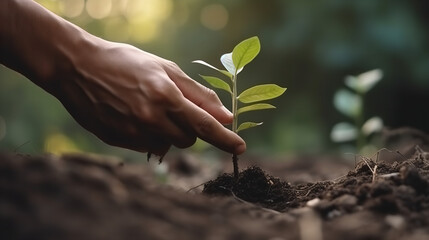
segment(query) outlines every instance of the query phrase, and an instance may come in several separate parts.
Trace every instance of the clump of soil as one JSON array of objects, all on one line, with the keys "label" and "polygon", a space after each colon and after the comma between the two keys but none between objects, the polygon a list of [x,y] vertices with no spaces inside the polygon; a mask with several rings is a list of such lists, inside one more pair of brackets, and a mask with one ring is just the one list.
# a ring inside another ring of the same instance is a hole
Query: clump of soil
[{"label": "clump of soil", "polygon": [[[383,214],[400,214],[404,219],[409,217],[414,219],[418,216],[420,222],[424,222],[428,224],[427,218],[429,213],[429,162],[428,155],[417,146],[415,155],[411,159],[391,163],[383,162],[377,163],[371,159],[360,161],[355,168],[342,178],[329,182],[325,191],[318,196],[323,202],[316,207],[326,217],[331,217],[329,214],[335,210],[337,214],[341,214],[365,210]],[[377,171],[375,174],[370,170],[377,166]]]},{"label": "clump of soil", "polygon": [[248,202],[255,203],[263,207],[270,208],[276,210],[284,209],[286,204],[295,198],[295,192],[292,188],[291,185],[265,173],[260,167],[252,166],[239,173],[238,179],[235,179],[233,174],[223,174],[214,180],[205,183],[203,193],[208,195],[223,196],[228,196],[232,195]]}]

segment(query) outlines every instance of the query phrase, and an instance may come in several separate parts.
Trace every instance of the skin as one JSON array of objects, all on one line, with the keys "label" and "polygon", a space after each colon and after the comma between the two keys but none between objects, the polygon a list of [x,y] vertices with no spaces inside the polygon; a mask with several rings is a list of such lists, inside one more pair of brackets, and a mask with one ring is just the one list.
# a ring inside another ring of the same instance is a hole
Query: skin
[{"label": "skin", "polygon": [[107,41],[92,35],[80,28],[50,12],[32,0],[0,0],[0,63],[22,74],[58,99],[78,123],[108,144],[143,152],[150,152],[159,155],[165,154],[172,145],[182,148],[190,147],[198,137],[225,151],[239,155],[245,151],[245,142],[237,135],[223,126],[232,122],[232,114],[223,106],[218,97],[213,91],[199,84],[184,73],[175,63],[136,48],[131,45]]}]

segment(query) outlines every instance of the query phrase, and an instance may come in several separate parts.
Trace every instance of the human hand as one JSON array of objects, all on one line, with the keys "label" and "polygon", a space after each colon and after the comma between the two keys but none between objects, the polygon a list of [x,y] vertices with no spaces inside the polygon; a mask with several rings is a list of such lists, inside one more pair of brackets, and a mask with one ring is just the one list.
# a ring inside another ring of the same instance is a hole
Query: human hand
[{"label": "human hand", "polygon": [[109,144],[144,152],[151,152],[162,156],[173,145],[183,148],[192,145],[198,137],[226,151],[239,154],[245,151],[245,143],[239,136],[223,127],[221,123],[229,123],[233,120],[231,113],[225,109],[214,92],[192,80],[174,63],[138,49],[129,45],[109,42],[96,37],[50,12],[32,0],[24,1],[12,0],[10,1],[0,1],[0,20],[9,23],[0,28],[0,63],[20,72],[32,81],[58,98],[77,121],[84,127]]},{"label": "human hand", "polygon": [[174,63],[126,44],[114,43],[96,38],[92,47],[84,49],[74,57],[74,74],[68,76],[58,84],[58,89],[52,91],[77,121],[84,127],[108,144],[144,152],[150,152],[159,155],[165,154],[172,144],[182,149],[191,146],[198,137],[225,151],[240,154],[245,151],[245,143],[240,137],[221,125],[231,123],[232,115],[222,104],[216,94],[211,90],[196,82],[189,77]]}]

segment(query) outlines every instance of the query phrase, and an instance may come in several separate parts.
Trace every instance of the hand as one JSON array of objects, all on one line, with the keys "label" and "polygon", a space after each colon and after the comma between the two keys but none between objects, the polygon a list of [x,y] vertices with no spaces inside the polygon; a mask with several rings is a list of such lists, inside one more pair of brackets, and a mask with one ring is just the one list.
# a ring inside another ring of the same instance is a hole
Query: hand
[{"label": "hand", "polygon": [[75,74],[69,79],[61,81],[56,95],[76,120],[84,127],[109,144],[144,152],[149,152],[162,155],[173,145],[182,148],[190,147],[198,137],[228,152],[239,154],[245,151],[245,143],[239,136],[224,127],[221,123],[227,124],[232,122],[232,115],[222,104],[214,92],[191,79],[174,63],[138,49],[129,45],[109,42],[97,38],[97,44],[91,49],[85,49],[83,54],[75,61]]},{"label": "hand", "polygon": [[231,113],[225,109],[214,92],[192,80],[174,63],[138,49],[129,45],[109,42],[98,38],[50,12],[32,0],[11,0],[9,1],[0,1],[0,22],[5,23],[0,29],[0,62],[26,76],[32,81],[58,98],[77,121],[84,127],[109,144],[144,152],[151,152],[162,156],[173,145],[183,148],[192,145],[198,137],[228,152],[239,154],[245,151],[245,143],[239,136],[223,127],[221,123],[229,123],[233,120]]}]

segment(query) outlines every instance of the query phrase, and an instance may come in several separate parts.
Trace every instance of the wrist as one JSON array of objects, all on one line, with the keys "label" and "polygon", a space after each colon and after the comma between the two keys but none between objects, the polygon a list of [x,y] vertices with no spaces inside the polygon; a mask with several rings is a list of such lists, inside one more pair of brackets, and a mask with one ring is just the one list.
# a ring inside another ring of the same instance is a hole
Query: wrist
[{"label": "wrist", "polygon": [[43,86],[46,90],[55,95],[62,91],[67,86],[73,83],[76,79],[81,78],[81,74],[86,74],[80,70],[92,61],[88,58],[94,55],[98,48],[98,45],[101,40],[78,27],[68,22],[64,22],[65,26],[63,28],[64,34],[60,37],[52,40],[52,55],[50,56],[49,63],[50,66],[44,76],[42,76]]},{"label": "wrist", "polygon": [[1,54],[0,63],[1,63],[19,72],[41,87],[52,93],[57,89],[61,82],[71,78],[76,73],[75,65],[79,58],[88,53],[98,39],[78,27],[50,12],[32,0],[8,0],[0,2],[0,18],[2,26],[0,29],[0,36],[1,40],[0,44]]}]

